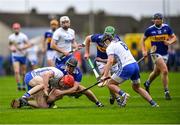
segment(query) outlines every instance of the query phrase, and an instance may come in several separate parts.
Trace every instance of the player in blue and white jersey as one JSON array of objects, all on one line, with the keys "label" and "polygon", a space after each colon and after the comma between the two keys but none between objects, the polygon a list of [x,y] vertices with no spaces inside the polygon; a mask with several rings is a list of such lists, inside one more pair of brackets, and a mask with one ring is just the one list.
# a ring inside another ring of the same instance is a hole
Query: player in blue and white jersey
[{"label": "player in blue and white jersey", "polygon": [[148,101],[153,107],[158,107],[157,103],[156,102],[152,100],[151,96],[142,88],[140,86],[140,82],[139,67],[136,61],[132,55],[126,44],[124,42],[116,40],[114,40],[112,36],[108,35],[104,42],[104,43],[107,47],[106,52],[108,56],[107,64],[105,66],[105,70],[103,75],[101,79],[103,79],[109,76],[109,73],[110,69],[115,62],[118,64],[118,71],[115,72],[111,77],[110,81],[106,82],[106,81],[101,84],[107,84],[108,88],[112,91],[111,92],[119,94],[122,98],[121,105],[119,106],[125,106],[129,95],[120,89],[118,85],[129,79],[131,79],[132,83],[132,87],[134,90],[135,91]]},{"label": "player in blue and white jersey", "polygon": [[21,80],[20,75],[22,75],[22,79],[24,79],[24,76],[26,72],[26,53],[27,55],[26,49],[32,46],[33,45],[28,42],[28,38],[24,33],[20,32],[21,26],[19,23],[14,23],[12,26],[12,28],[14,32],[14,33],[9,36],[9,46],[11,53],[12,58],[13,68],[15,75],[15,77],[17,85],[17,89],[20,90],[22,89],[25,90],[25,85],[23,81],[22,87],[20,82]]},{"label": "player in blue and white jersey", "polygon": [[155,13],[153,17],[153,22],[154,24],[146,29],[142,42],[142,50],[143,56],[147,56],[147,51],[145,47],[145,40],[149,38],[151,42],[151,46],[155,46],[156,49],[155,54],[154,54],[151,56],[154,63],[154,68],[150,75],[148,79],[144,84],[145,88],[149,93],[149,89],[150,85],[155,78],[161,74],[162,76],[162,80],[164,88],[165,95],[165,99],[170,100],[171,98],[168,87],[168,69],[166,64],[168,59],[168,46],[172,44],[176,41],[176,37],[174,33],[170,27],[167,24],[163,23],[163,18],[162,14],[158,13]]},{"label": "player in blue and white jersey", "polygon": [[[104,42],[103,41],[105,34],[109,34],[113,36],[116,40],[120,40],[119,36],[115,34],[115,28],[111,26],[107,26],[105,29],[104,34],[94,34],[87,36],[84,43],[85,43],[85,52],[84,56],[87,60],[90,56],[90,43],[93,42],[91,43],[96,43],[97,47],[97,54],[95,59],[96,65],[101,75],[105,74],[104,73],[104,67],[107,62],[107,59],[108,57],[106,53],[106,46],[104,46]],[[114,104],[115,99],[115,97],[117,101],[120,102],[120,99],[118,95],[116,97],[112,94],[111,93],[110,100],[109,99],[110,103],[110,104]],[[112,67],[111,68],[111,73],[115,72],[118,69],[117,64]]]},{"label": "player in blue and white jersey", "polygon": [[54,62],[56,57],[56,51],[53,50],[50,46],[51,46],[51,42],[54,31],[55,32],[59,25],[58,21],[55,19],[54,19],[50,21],[50,27],[51,29],[46,32],[45,31],[44,38],[42,46],[42,52],[45,54],[46,51],[47,65],[48,66],[54,66]]},{"label": "player in blue and white jersey", "polygon": [[[68,59],[65,65],[63,64],[57,65],[59,66],[55,67],[62,71],[65,75],[69,74],[73,76],[76,84],[78,84],[77,90],[73,91],[71,89],[64,91],[62,91],[58,89],[55,91],[54,92],[56,96],[50,97],[51,99],[48,100],[48,102],[53,102],[53,101],[58,99],[65,95],[71,95],[76,97],[77,98],[81,95],[74,94],[75,92],[80,91],[86,89],[83,85],[80,84],[82,79],[82,73],[78,67],[77,68],[78,61],[73,57]],[[91,90],[88,90],[82,93],[87,96],[88,99],[94,103],[99,107],[103,107],[102,103],[100,103],[96,96],[94,94]]]},{"label": "player in blue and white jersey", "polygon": [[[76,41],[75,40],[75,32],[74,30],[70,28],[70,20],[68,16],[62,16],[60,19],[60,28],[59,28],[54,32],[51,43],[51,48],[55,50],[57,53],[57,57],[55,61],[55,65],[64,64],[65,64],[66,61],[71,57],[72,57],[72,54],[69,53],[73,48],[78,49],[78,45]],[[63,56],[66,58],[61,58]]]}]

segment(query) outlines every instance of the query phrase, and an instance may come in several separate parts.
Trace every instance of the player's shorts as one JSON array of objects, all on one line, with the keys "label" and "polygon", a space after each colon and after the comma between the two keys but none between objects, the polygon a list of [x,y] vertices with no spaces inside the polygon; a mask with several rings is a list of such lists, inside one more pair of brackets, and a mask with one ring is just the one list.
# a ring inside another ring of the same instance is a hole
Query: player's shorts
[{"label": "player's shorts", "polygon": [[131,79],[132,83],[134,84],[138,84],[140,83],[140,79],[139,68],[138,64],[135,62],[136,63],[132,63],[125,66],[120,69],[115,73],[111,76],[111,78],[120,84],[121,83],[126,80]]},{"label": "player's shorts", "polygon": [[24,56],[20,57],[16,56],[12,56],[12,62],[14,63],[15,62],[19,62],[21,64],[26,64],[26,57]]},{"label": "player's shorts", "polygon": [[151,56],[153,63],[156,63],[156,60],[160,58],[162,58],[167,65],[168,57],[170,55],[166,54],[168,55],[163,55],[163,56],[157,53],[153,54]]},{"label": "player's shorts", "polygon": [[[96,61],[96,65],[98,69],[101,74],[104,72],[104,67],[106,64],[106,63],[98,61]],[[118,71],[118,64],[117,63],[113,65],[110,70],[111,70],[111,73],[114,73]]]},{"label": "player's shorts", "polygon": [[28,91],[31,89],[33,88],[29,85],[29,83],[33,78],[32,73],[31,75],[31,71],[27,73],[26,74],[24,80],[25,84],[27,85]]},{"label": "player's shorts", "polygon": [[60,58],[56,57],[55,62],[55,66],[57,67],[62,64],[66,64],[66,63],[68,59],[73,57],[72,53],[71,55],[69,55],[63,58]]},{"label": "player's shorts", "polygon": [[55,60],[56,56],[56,51],[52,50],[47,50],[46,54],[47,58],[47,60]]}]

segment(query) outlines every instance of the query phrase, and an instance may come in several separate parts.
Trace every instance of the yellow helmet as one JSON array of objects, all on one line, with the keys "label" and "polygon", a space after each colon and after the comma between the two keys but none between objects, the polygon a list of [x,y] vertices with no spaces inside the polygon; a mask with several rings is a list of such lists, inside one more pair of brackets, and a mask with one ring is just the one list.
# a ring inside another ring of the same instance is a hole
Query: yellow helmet
[{"label": "yellow helmet", "polygon": [[58,21],[55,19],[54,19],[50,21],[50,25],[59,25]]}]

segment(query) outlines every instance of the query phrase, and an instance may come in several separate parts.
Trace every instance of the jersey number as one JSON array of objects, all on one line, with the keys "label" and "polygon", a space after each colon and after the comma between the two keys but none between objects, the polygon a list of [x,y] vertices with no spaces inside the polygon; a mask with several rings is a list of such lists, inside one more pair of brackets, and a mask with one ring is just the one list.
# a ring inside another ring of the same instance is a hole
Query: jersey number
[{"label": "jersey number", "polygon": [[119,43],[125,48],[123,49],[128,50],[128,48],[126,44],[124,43]]}]

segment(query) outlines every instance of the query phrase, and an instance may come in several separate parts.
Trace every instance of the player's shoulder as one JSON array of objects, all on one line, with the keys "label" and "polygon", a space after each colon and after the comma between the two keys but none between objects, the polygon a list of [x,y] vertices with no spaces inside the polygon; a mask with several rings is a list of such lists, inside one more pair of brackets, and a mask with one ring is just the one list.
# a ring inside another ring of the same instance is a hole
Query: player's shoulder
[{"label": "player's shoulder", "polygon": [[92,34],[91,36],[91,40],[94,42],[96,42],[103,39],[103,34]]},{"label": "player's shoulder", "polygon": [[81,71],[77,66],[74,71],[74,74],[79,75],[83,74],[82,73]]},{"label": "player's shoulder", "polygon": [[9,39],[13,38],[15,35],[14,33],[13,33],[9,35]]},{"label": "player's shoulder", "polygon": [[164,24],[163,22],[162,27],[169,27],[169,25],[165,23]]},{"label": "player's shoulder", "polygon": [[75,33],[75,30],[71,28],[68,28],[68,31],[72,33]]}]

